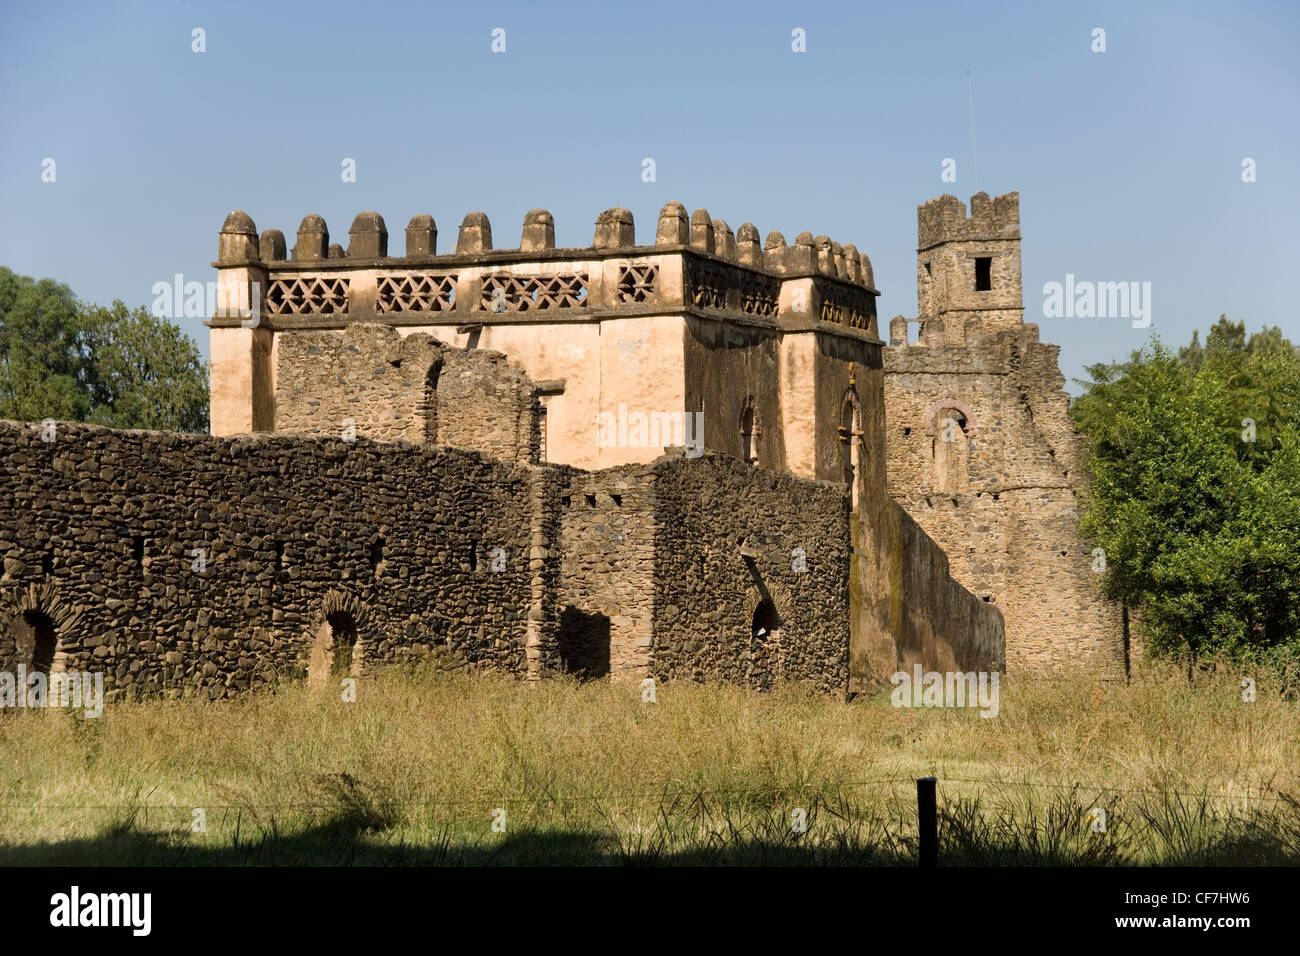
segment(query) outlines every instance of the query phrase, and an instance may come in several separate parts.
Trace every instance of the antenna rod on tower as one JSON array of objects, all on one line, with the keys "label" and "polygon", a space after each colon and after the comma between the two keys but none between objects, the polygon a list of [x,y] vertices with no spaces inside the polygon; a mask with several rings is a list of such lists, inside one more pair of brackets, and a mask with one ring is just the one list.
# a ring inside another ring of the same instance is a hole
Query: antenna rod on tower
[{"label": "antenna rod on tower", "polygon": [[968,88],[968,93],[970,108],[970,115],[972,146],[972,163],[976,189],[976,193],[979,191],[978,172],[975,145],[975,135],[973,101],[973,91],[970,71],[967,69],[966,73]]}]

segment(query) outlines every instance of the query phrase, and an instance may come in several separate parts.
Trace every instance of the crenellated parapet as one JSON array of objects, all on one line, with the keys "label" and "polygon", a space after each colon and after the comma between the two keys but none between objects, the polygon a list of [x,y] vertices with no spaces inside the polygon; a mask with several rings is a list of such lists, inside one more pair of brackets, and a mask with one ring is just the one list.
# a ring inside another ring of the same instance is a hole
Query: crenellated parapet
[{"label": "crenellated parapet", "polygon": [[948,194],[929,200],[918,208],[918,248],[924,250],[944,242],[1020,240],[1019,193],[1014,192],[990,198],[987,193],[980,192],[972,196],[969,217],[965,205],[958,197]]},{"label": "crenellated parapet", "polygon": [[[415,215],[406,227],[404,256],[391,255],[384,218],[372,210],[357,215],[349,229],[347,248],[332,242],[326,220],[314,213],[303,218],[291,248],[279,229],[258,234],[252,218],[240,211],[231,212],[221,232],[216,267],[225,286],[246,288],[221,300],[246,303],[255,288],[261,308],[260,326],[273,331],[300,328],[339,328],[358,321],[399,325],[427,325],[431,313],[448,313],[438,321],[467,325],[575,321],[655,314],[685,314],[791,330],[815,328],[849,333],[878,343],[874,281],[870,260],[854,246],[804,232],[790,245],[779,231],[769,233],[764,243],[752,222],[735,229],[700,208],[689,214],[683,204],[671,202],[662,207],[652,245],[637,245],[633,213],[619,206],[598,215],[591,247],[555,248],[555,220],[548,210],[534,209],[525,216],[518,248],[494,248],[491,223],[483,212],[471,212],[462,220],[453,249],[439,252],[437,224],[429,214]],[[234,312],[212,316],[215,329],[247,323]]]}]

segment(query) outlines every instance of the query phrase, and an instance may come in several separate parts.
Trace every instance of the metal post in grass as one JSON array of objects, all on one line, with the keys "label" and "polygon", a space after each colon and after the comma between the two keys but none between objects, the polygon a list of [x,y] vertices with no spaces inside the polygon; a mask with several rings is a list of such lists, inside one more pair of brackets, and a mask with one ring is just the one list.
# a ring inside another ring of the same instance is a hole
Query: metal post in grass
[{"label": "metal post in grass", "polygon": [[938,866],[938,845],[937,824],[936,777],[917,778],[917,789],[919,836],[918,863],[921,868],[933,868]]}]

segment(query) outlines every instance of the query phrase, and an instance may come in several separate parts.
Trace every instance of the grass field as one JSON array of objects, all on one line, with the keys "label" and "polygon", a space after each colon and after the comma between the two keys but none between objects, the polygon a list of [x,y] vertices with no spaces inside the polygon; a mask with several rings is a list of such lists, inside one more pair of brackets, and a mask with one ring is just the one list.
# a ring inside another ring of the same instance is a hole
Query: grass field
[{"label": "grass field", "polygon": [[[0,865],[173,864],[273,865],[348,864],[916,864],[915,777],[939,778],[941,864],[1029,865],[1300,864],[1300,705],[1283,700],[1263,675],[1253,704],[1241,701],[1240,674],[1226,670],[1194,679],[1174,671],[1127,684],[1086,680],[1003,680],[999,716],[982,719],[976,709],[895,709],[887,693],[846,703],[789,687],[764,695],[729,687],[668,684],[647,704],[633,688],[559,679],[527,684],[499,677],[391,669],[359,683],[356,703],[344,703],[339,693],[297,685],[217,705],[188,700],[108,705],[98,721],[67,711],[14,711],[0,715]],[[1105,830],[1094,825],[1093,808],[1105,810]],[[196,808],[207,829],[195,833]]]}]

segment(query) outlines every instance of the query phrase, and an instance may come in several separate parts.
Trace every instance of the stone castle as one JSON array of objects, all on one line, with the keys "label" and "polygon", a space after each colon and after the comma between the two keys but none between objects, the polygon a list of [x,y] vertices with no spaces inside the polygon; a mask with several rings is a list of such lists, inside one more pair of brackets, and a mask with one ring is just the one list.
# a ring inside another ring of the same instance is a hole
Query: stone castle
[{"label": "stone castle", "polygon": [[916,663],[935,670],[1123,669],[1125,648],[1118,609],[1101,601],[1077,529],[1080,456],[1053,347],[1040,344],[1021,307],[1018,196],[975,196],[970,211],[950,195],[920,207],[918,342],[908,344],[908,319],[893,319],[889,347],[879,337],[871,261],[854,247],[803,232],[792,242],[667,204],[651,245],[637,245],[631,213],[618,207],[599,215],[592,247],[556,249],[551,214],[529,212],[518,248],[495,249],[487,216],[466,215],[452,252],[439,253],[433,217],[417,214],[406,227],[405,256],[389,255],[386,223],[372,211],[356,216],[345,251],[315,214],[303,219],[291,252],[283,235],[232,211],[219,234],[218,313],[211,320],[211,436],[112,430],[88,425],[0,423],[6,514],[0,525],[0,669],[104,671],[113,694],[192,693],[218,698],[281,679],[322,680],[437,654],[454,666],[491,667],[531,678],[562,671],[617,680],[726,680],[762,689],[780,680],[806,681],[832,694],[866,691]]}]

